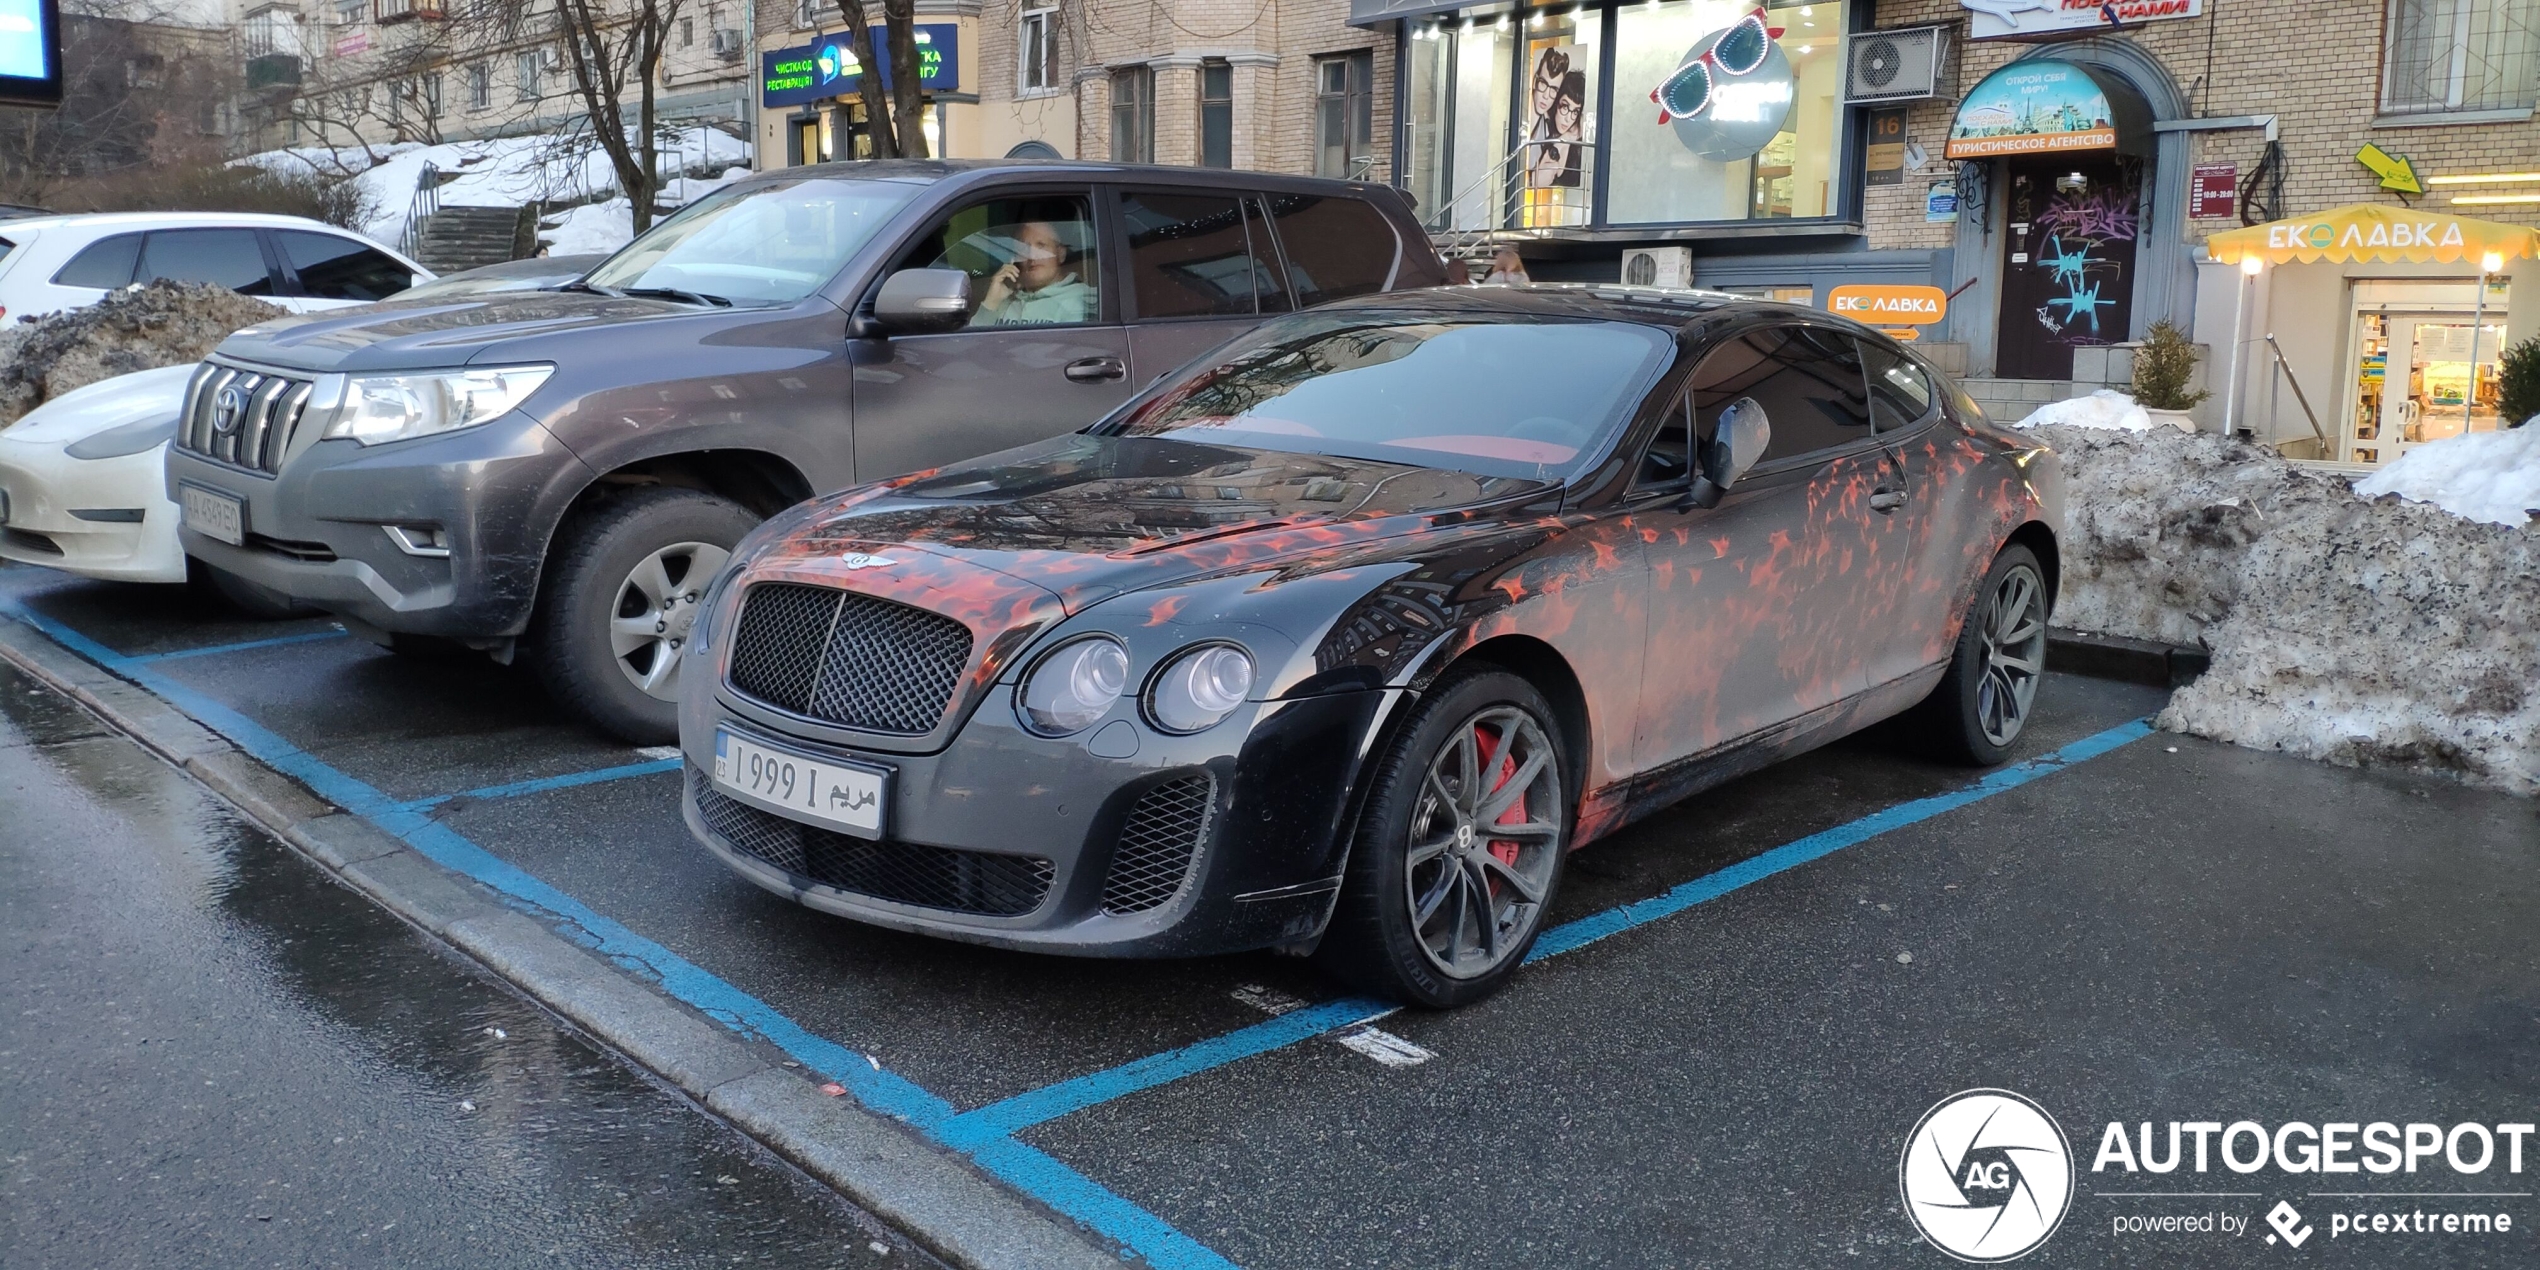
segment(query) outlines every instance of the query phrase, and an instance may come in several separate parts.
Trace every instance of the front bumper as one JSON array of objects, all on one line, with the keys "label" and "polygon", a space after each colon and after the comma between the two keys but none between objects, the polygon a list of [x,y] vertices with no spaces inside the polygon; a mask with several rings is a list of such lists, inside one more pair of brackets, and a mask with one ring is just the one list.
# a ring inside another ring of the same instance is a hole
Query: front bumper
[{"label": "front bumper", "polygon": [[[177,509],[163,494],[163,447],[112,458],[87,460],[68,457],[61,445],[0,440],[0,495],[6,498],[6,520],[0,527],[0,559],[45,566],[99,579],[156,583],[182,582],[186,576],[185,556],[176,538]],[[140,512],[140,520],[121,519]]]},{"label": "front bumper", "polygon": [[[484,425],[433,437],[366,448],[353,441],[295,439],[278,475],[222,463],[180,448],[167,452],[164,495],[173,500],[182,484],[198,484],[244,500],[247,542],[233,546],[180,526],[177,536],[186,554],[274,590],[381,631],[483,641],[514,637],[526,629],[551,524],[547,512],[558,488],[579,489],[593,477],[588,468],[535,421],[516,411]],[[450,539],[445,556],[413,555],[388,533],[388,526],[437,527]]]},{"label": "front bumper", "polygon": [[[1096,756],[1093,741],[1111,722],[1059,740],[1033,736],[1014,722],[1011,685],[993,685],[948,748],[918,756],[811,740],[776,715],[722,690],[684,694],[681,738],[689,772],[682,803],[689,828],[718,858],[749,881],[808,906],[875,925],[1003,947],[1074,955],[1124,957],[1204,955],[1300,942],[1319,935],[1337,893],[1348,842],[1346,813],[1363,759],[1399,691],[1377,690],[1249,705],[1207,733],[1172,738],[1125,717],[1137,734],[1136,753],[1119,759]],[[719,727],[799,751],[887,767],[894,773],[881,843],[796,824],[713,793],[709,780]],[[1188,814],[1193,797],[1205,799],[1205,814]]]}]

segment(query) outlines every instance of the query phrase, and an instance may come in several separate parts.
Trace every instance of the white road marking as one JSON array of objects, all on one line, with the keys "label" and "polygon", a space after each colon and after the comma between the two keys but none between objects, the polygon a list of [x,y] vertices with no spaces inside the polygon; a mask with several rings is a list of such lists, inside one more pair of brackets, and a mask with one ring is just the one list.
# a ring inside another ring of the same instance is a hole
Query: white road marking
[{"label": "white road marking", "polygon": [[659,761],[679,758],[683,752],[675,745],[640,747],[635,750],[636,754],[647,760]]},{"label": "white road marking", "polygon": [[1240,985],[1231,994],[1239,1001],[1266,1014],[1277,1015],[1287,1013],[1305,1005],[1303,1000],[1275,990],[1256,985]]},{"label": "white road marking", "polygon": [[[1328,1039],[1388,1067],[1406,1067],[1419,1065],[1436,1057],[1435,1053],[1388,1032],[1363,1023],[1334,1032]],[[1281,1015],[1302,1007],[1308,1002],[1277,990],[1257,985],[1240,985],[1231,994],[1243,1004],[1269,1015]]]}]

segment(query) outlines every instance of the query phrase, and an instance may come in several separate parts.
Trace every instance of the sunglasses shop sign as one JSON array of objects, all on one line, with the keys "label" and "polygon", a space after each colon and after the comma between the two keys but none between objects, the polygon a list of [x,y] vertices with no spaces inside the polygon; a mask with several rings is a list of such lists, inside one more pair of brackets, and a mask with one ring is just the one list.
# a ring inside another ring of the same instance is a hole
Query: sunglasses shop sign
[{"label": "sunglasses shop sign", "polygon": [[2129,25],[2140,21],[2201,16],[2207,0],[2067,0],[1961,0],[1961,5],[1969,14],[1969,39],[2023,38],[2108,28],[2111,9],[2118,24]]},{"label": "sunglasses shop sign", "polygon": [[1752,157],[1781,132],[1795,98],[1795,75],[1778,41],[1784,30],[1767,25],[1765,10],[1759,7],[1731,26],[1710,34],[1683,53],[1676,69],[1649,94],[1658,109],[1658,124],[1671,127],[1681,145],[1698,157],[1726,162]]}]

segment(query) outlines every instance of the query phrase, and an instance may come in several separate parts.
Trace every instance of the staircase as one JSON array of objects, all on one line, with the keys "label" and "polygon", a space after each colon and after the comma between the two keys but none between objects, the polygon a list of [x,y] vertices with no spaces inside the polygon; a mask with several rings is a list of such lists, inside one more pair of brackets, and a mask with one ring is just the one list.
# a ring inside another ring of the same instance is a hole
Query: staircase
[{"label": "staircase", "polygon": [[412,232],[412,256],[436,274],[444,275],[515,259],[519,209],[509,208],[442,205],[423,218],[419,229]]}]

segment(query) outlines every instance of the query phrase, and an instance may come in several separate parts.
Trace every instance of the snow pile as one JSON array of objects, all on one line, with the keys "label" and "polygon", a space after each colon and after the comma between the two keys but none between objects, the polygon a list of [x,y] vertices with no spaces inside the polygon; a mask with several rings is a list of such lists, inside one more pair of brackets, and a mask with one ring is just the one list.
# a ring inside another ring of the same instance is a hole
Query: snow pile
[{"label": "snow pile", "polygon": [[2425,503],[2359,498],[2342,477],[2297,467],[2268,450],[2209,434],[2044,425],[2035,433],[2061,454],[2069,489],[2058,626],[2209,648],[2213,667],[2175,695],[2159,722],[2172,730],[2354,766],[2390,766],[2435,771],[2529,796],[2540,790],[2540,566],[2540,532],[2470,521]]},{"label": "snow pile", "polygon": [[[631,201],[621,197],[573,207],[542,219],[538,231],[538,240],[553,255],[613,253],[633,238]],[[748,169],[734,167],[713,178],[675,178],[664,182],[658,203],[665,210],[691,202],[714,190],[751,174]]]},{"label": "snow pile", "polygon": [[133,372],[198,362],[233,331],[286,313],[283,309],[218,286],[157,281],[113,293],[94,305],[59,312],[0,330],[0,424],[11,422],[43,403],[90,384]]},{"label": "snow pile", "polygon": [[2023,429],[2052,425],[2143,432],[2155,426],[2151,416],[2127,394],[2102,388],[2085,396],[2045,405],[2012,426]]},{"label": "snow pile", "polygon": [[2411,449],[2397,461],[2355,483],[2355,493],[2369,498],[2394,493],[2402,498],[2431,504],[2466,519],[2516,527],[2527,525],[2534,511],[2540,511],[2540,419],[2522,427],[2493,433],[2466,433]]},{"label": "snow pile", "polygon": [[[309,171],[328,178],[348,176],[365,190],[370,214],[360,230],[374,239],[393,244],[402,240],[419,179],[427,163],[441,173],[437,194],[440,204],[452,206],[519,207],[539,202],[584,202],[617,189],[616,173],[606,153],[586,132],[563,132],[427,145],[404,143],[368,148],[304,147],[265,152],[240,160],[279,171]],[[662,171],[719,170],[751,162],[749,143],[710,126],[693,126],[665,132],[660,147]]]}]

